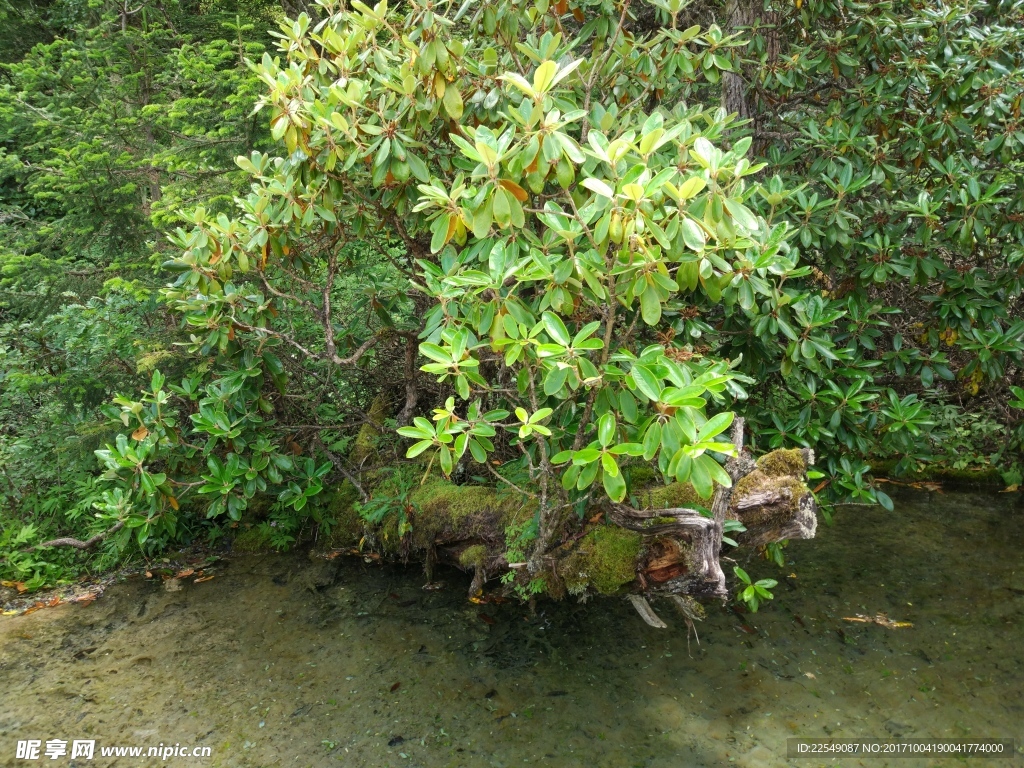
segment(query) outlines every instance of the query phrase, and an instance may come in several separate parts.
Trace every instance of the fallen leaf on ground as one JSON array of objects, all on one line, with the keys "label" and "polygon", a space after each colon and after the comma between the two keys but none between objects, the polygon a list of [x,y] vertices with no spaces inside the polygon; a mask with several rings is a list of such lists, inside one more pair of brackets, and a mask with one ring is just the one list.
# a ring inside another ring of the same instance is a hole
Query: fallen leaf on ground
[{"label": "fallen leaf on ground", "polygon": [[816,679],[816,677],[813,673],[809,672],[804,672],[804,676],[810,679]]},{"label": "fallen leaf on ground", "polygon": [[195,579],[193,583],[197,584],[211,580],[216,577],[214,575],[205,576],[200,578]]},{"label": "fallen leaf on ground", "polygon": [[192,568],[187,568],[182,570],[176,574],[175,578],[185,578],[194,574],[196,569]]}]

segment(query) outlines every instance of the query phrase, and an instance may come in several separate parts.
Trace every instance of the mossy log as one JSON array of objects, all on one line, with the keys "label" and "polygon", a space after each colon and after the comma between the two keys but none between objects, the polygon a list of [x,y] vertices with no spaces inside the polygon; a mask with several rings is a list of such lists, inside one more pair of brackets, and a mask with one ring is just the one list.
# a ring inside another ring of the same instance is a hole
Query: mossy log
[{"label": "mossy log", "polygon": [[[688,483],[644,488],[633,493],[637,506],[607,503],[567,522],[559,541],[545,557],[545,569],[531,575],[522,552],[512,555],[524,562],[509,562],[508,531],[513,531],[534,517],[538,502],[517,492],[476,485],[458,485],[433,476],[406,495],[405,508],[413,530],[399,537],[396,516],[391,515],[379,526],[359,526],[350,507],[341,515],[333,547],[351,547],[358,536],[363,548],[391,558],[423,561],[430,579],[435,563],[448,563],[471,574],[470,596],[478,596],[487,581],[501,577],[508,590],[518,586],[554,597],[618,594],[720,598],[726,595],[726,580],[720,562],[723,528],[727,519],[739,520],[747,530],[734,536],[741,547],[759,547],[777,540],[814,537],[816,526],[815,500],[805,482],[807,466],[814,460],[808,449],[776,450],[756,460],[743,449],[725,465],[733,487],[716,486],[710,505],[711,517],[696,508],[708,505]],[[735,445],[743,446],[743,422],[737,418],[732,437]],[[394,493],[385,474],[373,493]]]}]

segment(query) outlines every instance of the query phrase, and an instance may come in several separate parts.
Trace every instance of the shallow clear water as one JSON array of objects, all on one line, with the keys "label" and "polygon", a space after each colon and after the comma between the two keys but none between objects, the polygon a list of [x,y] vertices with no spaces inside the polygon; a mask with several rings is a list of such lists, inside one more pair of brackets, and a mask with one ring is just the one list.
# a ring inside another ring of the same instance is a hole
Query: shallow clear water
[{"label": "shallow clear water", "polygon": [[[895,514],[871,507],[842,507],[833,527],[819,526],[819,539],[789,544],[784,572],[762,561],[743,563],[757,577],[778,577],[775,603],[752,616],[714,609],[699,627],[699,647],[667,604],[654,604],[671,628],[657,631],[644,624],[624,599],[539,605],[536,615],[517,603],[473,605],[464,600],[467,578],[456,571],[444,574],[447,590],[427,592],[419,569],[395,569],[339,557],[334,586],[310,590],[326,565],[299,556],[235,557],[217,564],[215,579],[171,592],[158,580],[129,579],[89,606],[63,606],[0,621],[0,765],[34,765],[14,758],[17,739],[94,738],[101,745],[199,744],[212,747],[211,759],[168,758],[167,765],[282,766],[515,766],[539,763],[562,767],[785,766],[787,737],[885,738],[993,737],[1017,739],[1017,756],[987,764],[1024,766],[1024,515],[1018,495],[918,494],[899,500]],[[843,617],[883,612],[914,627],[896,630],[842,621]],[[52,765],[126,765],[140,760],[99,758],[89,761],[43,761]],[[891,760],[893,766],[954,765],[956,760]],[[890,760],[846,760],[841,765],[884,766]]]}]

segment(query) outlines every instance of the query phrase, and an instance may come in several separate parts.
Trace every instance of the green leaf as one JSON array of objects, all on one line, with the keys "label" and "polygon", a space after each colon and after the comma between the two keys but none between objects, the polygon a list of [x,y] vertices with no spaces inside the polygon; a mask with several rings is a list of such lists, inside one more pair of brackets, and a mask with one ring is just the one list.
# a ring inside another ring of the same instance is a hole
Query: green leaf
[{"label": "green leaf", "polygon": [[614,439],[616,431],[616,420],[613,413],[609,412],[602,415],[598,422],[598,438],[602,447],[608,447]]},{"label": "green leaf", "polygon": [[413,458],[421,454],[433,445],[433,440],[422,440],[409,447],[406,454],[407,458]]},{"label": "green leaf", "polygon": [[695,252],[702,253],[705,246],[705,237],[703,229],[691,219],[683,217],[680,228],[682,233],[683,241],[686,247]]},{"label": "green leaf", "polygon": [[544,379],[543,386],[543,390],[546,395],[551,396],[559,392],[564,386],[569,370],[568,368],[555,367],[548,372]]},{"label": "green leaf", "polygon": [[597,460],[601,456],[601,452],[593,448],[585,448],[574,452],[573,457],[573,463],[577,465],[583,465],[591,463]]},{"label": "green leaf", "polygon": [[648,398],[652,401],[656,402],[660,399],[662,388],[660,381],[650,370],[640,364],[635,364],[631,371],[632,377],[638,389]]},{"label": "green leaf", "polygon": [[622,501],[625,497],[627,489],[625,481],[621,473],[613,475],[606,471],[603,474],[603,484],[606,492],[611,500],[617,503]]},{"label": "green leaf", "polygon": [[443,98],[443,103],[447,113],[452,119],[457,121],[461,119],[464,107],[461,95],[455,83],[447,84]]},{"label": "green leaf", "polygon": [[700,428],[698,435],[698,440],[703,442],[725,431],[733,422],[735,414],[731,412],[722,412],[714,416],[706,422],[704,426]]},{"label": "green leaf", "polygon": [[662,425],[655,419],[648,428],[644,436],[643,443],[643,458],[648,461],[652,460],[656,454],[661,444],[662,432]]},{"label": "green leaf", "polygon": [[512,220],[510,196],[502,187],[496,187],[491,197],[493,217],[495,222],[502,229],[508,228],[511,224]]},{"label": "green leaf", "polygon": [[550,312],[544,312],[542,315],[542,320],[545,328],[550,336],[557,342],[564,347],[571,346],[570,335],[563,322],[558,316]]},{"label": "green leaf", "polygon": [[582,181],[582,186],[606,198],[612,199],[615,195],[615,192],[608,184],[601,180],[593,177],[588,177]]},{"label": "green leaf", "polygon": [[689,480],[700,497],[705,499],[710,498],[713,492],[714,488],[711,477],[704,463],[698,460],[693,462],[691,469]]},{"label": "green leaf", "polygon": [[647,325],[654,326],[661,320],[662,308],[661,303],[653,286],[648,285],[641,295],[641,313],[644,321]]},{"label": "green leaf", "polygon": [[549,407],[539,409],[530,417],[529,422],[531,424],[536,424],[549,416],[553,413],[553,409]]}]

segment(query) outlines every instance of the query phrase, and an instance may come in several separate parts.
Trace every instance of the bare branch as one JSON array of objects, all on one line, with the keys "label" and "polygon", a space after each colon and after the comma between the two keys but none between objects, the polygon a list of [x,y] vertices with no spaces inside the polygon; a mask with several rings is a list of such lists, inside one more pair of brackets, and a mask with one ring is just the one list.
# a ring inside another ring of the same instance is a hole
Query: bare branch
[{"label": "bare branch", "polygon": [[110,528],[103,532],[99,533],[84,541],[68,537],[54,539],[37,545],[30,549],[39,549],[47,547],[60,547],[64,546],[71,547],[82,550],[89,549],[109,536],[123,528],[125,524],[124,521],[119,521]]}]

